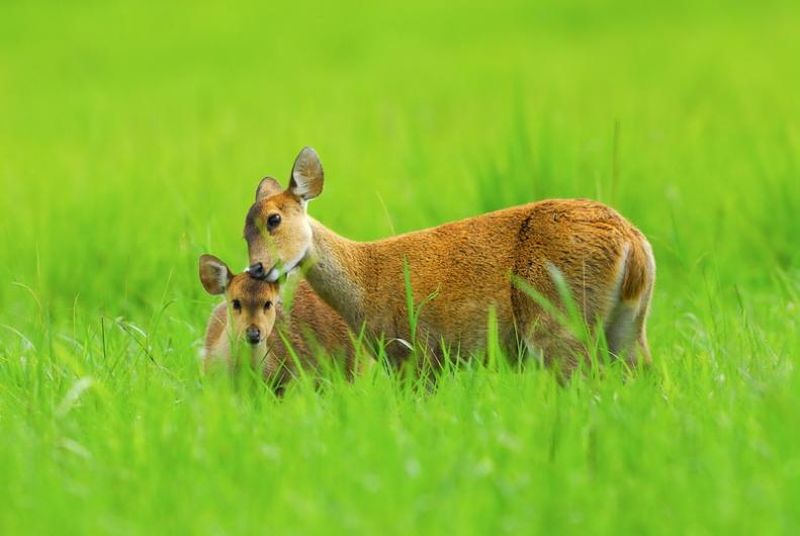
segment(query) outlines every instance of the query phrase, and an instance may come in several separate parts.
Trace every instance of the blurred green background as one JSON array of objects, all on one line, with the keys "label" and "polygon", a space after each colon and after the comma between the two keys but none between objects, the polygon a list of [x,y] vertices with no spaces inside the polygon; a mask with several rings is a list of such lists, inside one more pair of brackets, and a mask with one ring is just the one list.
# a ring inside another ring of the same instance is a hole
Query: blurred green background
[{"label": "blurred green background", "polygon": [[[377,530],[382,520],[400,530],[436,532],[452,523],[461,532],[553,530],[693,532],[797,529],[800,467],[795,431],[775,416],[797,417],[798,296],[800,287],[800,12],[797,2],[463,2],[199,3],[4,1],[0,3],[0,460],[0,477],[10,488],[0,494],[0,528],[12,533],[59,530],[133,533],[160,528],[210,533]],[[612,204],[645,232],[655,247],[659,272],[650,335],[658,372],[631,385],[620,379],[559,390],[544,371],[498,375],[482,370],[457,375],[429,400],[398,391],[384,379],[319,395],[304,390],[283,405],[204,384],[195,356],[213,300],[203,293],[196,276],[197,255],[210,251],[237,267],[247,261],[242,225],[258,180],[267,173],[286,181],[294,156],[303,145],[315,146],[326,169],[325,193],[309,207],[312,215],[346,237],[374,239],[545,197],[593,197]],[[510,427],[489,435],[475,467],[508,461],[509,476],[542,475],[493,509],[469,508],[505,496],[502,485],[481,495],[444,461],[464,449],[457,434],[471,414]],[[303,458],[290,481],[271,465],[266,436],[287,429],[274,444]],[[421,451],[439,453],[413,470],[429,477],[414,484],[392,471]],[[608,435],[588,440],[586,409],[596,403]],[[303,447],[310,436],[330,452],[355,453],[334,471],[329,457]],[[204,429],[208,457],[195,458],[192,443],[177,441],[166,429],[187,438]],[[631,437],[634,444],[655,445],[649,458],[627,465]],[[144,445],[128,475],[126,440]],[[565,453],[559,463],[535,457],[538,447]],[[414,511],[417,500],[443,507],[439,515]],[[192,481],[197,517],[180,499]],[[368,499],[371,479],[384,482],[383,497]],[[606,446],[604,462],[593,461],[592,444]],[[527,438],[503,439],[509,430],[526,430]],[[565,503],[542,500],[558,488]],[[456,504],[464,509],[456,521],[445,513]],[[229,460],[238,450],[251,452],[237,464]],[[561,441],[546,441],[563,422]],[[162,480],[176,466],[182,479]],[[659,523],[654,507],[673,517]]]}]

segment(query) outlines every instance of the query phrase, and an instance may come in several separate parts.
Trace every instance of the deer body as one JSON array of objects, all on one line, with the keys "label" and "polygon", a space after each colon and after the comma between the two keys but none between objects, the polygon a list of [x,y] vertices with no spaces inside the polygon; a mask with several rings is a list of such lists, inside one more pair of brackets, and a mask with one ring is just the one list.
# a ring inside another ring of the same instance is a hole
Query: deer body
[{"label": "deer body", "polygon": [[[513,356],[521,343],[548,362],[571,370],[585,350],[574,335],[516,282],[521,281],[558,308],[564,310],[553,273],[558,272],[563,278],[587,326],[602,325],[611,352],[634,362],[637,354],[647,363],[650,359],[644,327],[655,277],[655,263],[650,245],[641,233],[614,210],[598,202],[583,200],[548,200],[510,208],[374,242],[355,242],[342,238],[305,214],[306,201],[321,192],[322,170],[315,152],[306,148],[295,163],[289,189],[282,191],[272,178],[262,181],[245,229],[253,271],[260,267],[268,279],[300,262],[308,262],[306,277],[313,289],[357,330],[363,325],[369,335],[386,340],[410,338],[403,265],[408,265],[415,303],[423,302],[415,335],[436,360],[444,346],[459,350],[462,356],[485,349],[489,309],[495,310],[501,345]],[[279,212],[288,232],[269,225],[257,233],[259,222]],[[389,345],[386,352],[400,362],[407,352],[403,345]]]},{"label": "deer body", "polygon": [[[347,378],[351,379],[362,371],[367,364],[359,360],[359,354],[353,344],[353,336],[346,322],[333,308],[322,300],[305,281],[301,281],[297,286],[292,305],[288,310],[279,305],[277,322],[268,342],[271,353],[265,368],[265,375],[270,378],[278,375],[279,383],[285,383],[298,375],[297,361],[306,373],[316,374],[323,366],[319,358],[334,359],[334,365],[341,367]],[[293,359],[286,341],[294,352],[297,362]]]}]

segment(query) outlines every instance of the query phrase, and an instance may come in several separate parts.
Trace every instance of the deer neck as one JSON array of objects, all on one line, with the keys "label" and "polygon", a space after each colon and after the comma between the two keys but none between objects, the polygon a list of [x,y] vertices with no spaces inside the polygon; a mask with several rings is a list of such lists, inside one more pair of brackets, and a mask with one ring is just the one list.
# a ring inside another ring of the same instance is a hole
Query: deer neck
[{"label": "deer neck", "polygon": [[309,251],[306,278],[314,290],[355,329],[359,329],[364,319],[364,299],[368,266],[368,249],[367,244],[352,241],[338,235],[315,220],[311,218],[312,236],[312,245]]}]

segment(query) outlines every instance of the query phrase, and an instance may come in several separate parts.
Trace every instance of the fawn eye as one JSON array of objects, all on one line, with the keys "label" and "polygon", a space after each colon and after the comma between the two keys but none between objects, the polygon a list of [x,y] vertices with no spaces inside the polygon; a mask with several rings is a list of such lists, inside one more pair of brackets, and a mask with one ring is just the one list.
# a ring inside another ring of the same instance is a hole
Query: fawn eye
[{"label": "fawn eye", "polygon": [[235,311],[240,311],[241,309],[241,303],[238,299],[234,299],[232,302],[232,306]]},{"label": "fawn eye", "polygon": [[264,311],[267,311],[271,309],[272,305],[272,301],[267,301],[264,305]]},{"label": "fawn eye", "polygon": [[275,213],[268,216],[267,221],[267,225],[270,230],[274,229],[279,225],[281,221],[281,217],[280,214]]}]

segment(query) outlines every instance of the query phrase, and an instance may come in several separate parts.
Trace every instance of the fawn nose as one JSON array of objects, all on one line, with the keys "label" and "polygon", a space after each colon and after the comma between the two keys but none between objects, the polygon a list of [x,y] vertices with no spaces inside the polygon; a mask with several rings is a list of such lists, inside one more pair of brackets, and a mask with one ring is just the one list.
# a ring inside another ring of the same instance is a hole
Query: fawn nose
[{"label": "fawn nose", "polygon": [[246,335],[247,341],[251,344],[258,344],[261,339],[261,333],[259,327],[252,326],[246,329]]},{"label": "fawn nose", "polygon": [[262,279],[266,277],[266,273],[264,268],[263,263],[259,262],[250,265],[248,269],[248,273],[253,277],[257,279]]}]

